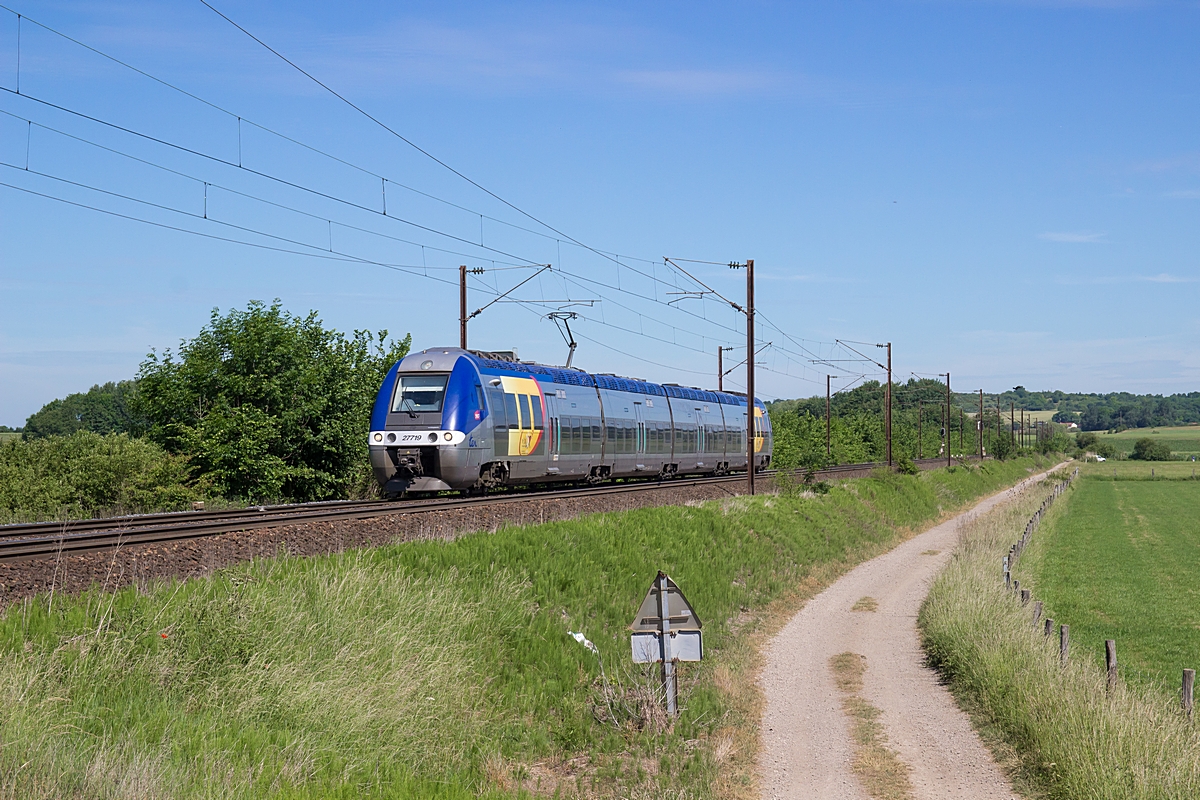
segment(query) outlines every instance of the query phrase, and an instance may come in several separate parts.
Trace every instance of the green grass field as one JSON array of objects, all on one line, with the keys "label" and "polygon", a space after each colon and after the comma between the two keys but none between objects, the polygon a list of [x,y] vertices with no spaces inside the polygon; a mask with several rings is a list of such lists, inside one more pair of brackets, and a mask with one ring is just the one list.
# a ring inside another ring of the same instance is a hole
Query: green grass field
[{"label": "green grass field", "polygon": [[[1191,464],[1126,462],[1085,465],[1082,478],[1063,512],[1039,531],[1018,567],[1018,578],[1046,603],[1048,615],[1071,626],[1072,646],[1099,664],[1103,664],[1103,641],[1110,638],[1117,640],[1118,656],[1125,679],[1139,684],[1160,686],[1168,694],[1177,692],[1182,668],[1200,668],[1200,527],[1200,481],[1191,481]],[[1150,481],[1151,469],[1159,479]]]},{"label": "green grass field", "polygon": [[0,432],[0,444],[6,441],[20,439],[22,435],[21,433],[5,432]]},{"label": "green grass field", "polygon": [[[1047,615],[1070,626],[1070,656],[1061,664],[1057,636],[1046,637],[1032,622],[1031,609],[1006,588],[1000,574],[1000,561],[1046,493],[1047,487],[964,523],[951,562],[934,583],[918,617],[925,652],[995,754],[1008,769],[1021,796],[1049,800],[1190,800],[1200,797],[1200,737],[1195,726],[1179,709],[1179,669],[1200,664],[1200,644],[1197,640],[1197,537],[1187,530],[1200,498],[1200,483],[1189,480],[1149,480],[1150,465],[1144,465],[1146,480],[1084,477],[1052,506],[1017,566],[1016,577],[1048,606]],[[1121,679],[1113,690],[1107,688],[1102,647],[1104,638],[1116,638]]]},{"label": "green grass field", "polygon": [[[753,779],[756,711],[754,635],[759,624],[854,566],[964,503],[1021,479],[1043,462],[1021,460],[905,476],[886,473],[833,486],[828,494],[797,493],[592,516],[580,520],[470,535],[451,542],[420,542],[319,558],[277,558],[226,569],[211,578],[136,590],[39,599],[8,608],[0,627],[0,797],[353,798],[513,796],[519,794],[649,797],[748,796]],[[668,727],[657,705],[655,669],[632,666],[627,627],[657,568],[672,574],[704,621],[706,661],[683,667],[683,715]],[[604,677],[597,658],[567,634],[581,631],[595,643],[604,659]]]},{"label": "green grass field", "polygon": [[1099,440],[1112,445],[1120,453],[1127,457],[1133,451],[1135,442],[1139,439],[1148,437],[1158,441],[1165,441],[1170,447],[1175,457],[1189,458],[1194,455],[1200,464],[1200,426],[1182,426],[1180,427],[1148,428],[1129,429],[1116,434],[1098,433]]}]

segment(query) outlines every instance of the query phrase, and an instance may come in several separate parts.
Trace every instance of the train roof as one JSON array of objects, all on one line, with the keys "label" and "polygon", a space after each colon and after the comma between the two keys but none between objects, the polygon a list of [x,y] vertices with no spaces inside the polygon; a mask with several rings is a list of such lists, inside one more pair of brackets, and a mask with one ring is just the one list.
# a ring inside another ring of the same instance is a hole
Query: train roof
[{"label": "train roof", "polygon": [[609,390],[729,405],[746,405],[746,395],[740,393],[708,390],[671,384],[658,384],[635,378],[629,378],[608,374],[594,374],[575,368],[570,369],[517,360],[513,354],[445,348],[436,348],[444,351],[453,350],[463,354],[472,359],[478,367],[497,371],[541,375],[558,384],[594,387]]}]

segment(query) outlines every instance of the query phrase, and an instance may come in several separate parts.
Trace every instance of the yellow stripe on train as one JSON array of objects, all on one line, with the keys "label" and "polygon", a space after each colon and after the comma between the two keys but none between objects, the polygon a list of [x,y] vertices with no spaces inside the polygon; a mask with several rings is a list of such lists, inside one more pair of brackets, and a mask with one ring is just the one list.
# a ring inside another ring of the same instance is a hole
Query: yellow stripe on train
[{"label": "yellow stripe on train", "polygon": [[[545,407],[541,389],[536,379],[510,376],[500,377],[503,393],[517,395],[518,429],[508,430],[508,453],[520,456],[529,456],[536,450],[544,431],[535,427],[532,412],[534,402],[538,404],[542,419],[545,420]],[[520,401],[522,397],[526,398],[524,402]]]}]

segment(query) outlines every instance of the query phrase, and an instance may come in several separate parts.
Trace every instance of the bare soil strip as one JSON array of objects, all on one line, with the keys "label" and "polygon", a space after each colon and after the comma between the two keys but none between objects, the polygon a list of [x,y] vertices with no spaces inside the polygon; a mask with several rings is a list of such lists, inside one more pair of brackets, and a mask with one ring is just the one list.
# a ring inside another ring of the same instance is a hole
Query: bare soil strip
[{"label": "bare soil strip", "polygon": [[[806,604],[769,645],[760,684],[766,701],[758,768],[762,798],[866,799],[881,796],[877,785],[871,793],[854,769],[860,750],[852,720],[844,710],[845,688],[840,689],[831,663],[845,653],[859,654],[863,660],[862,687],[854,694],[879,712],[876,719],[882,726],[881,738],[907,768],[912,798],[969,798],[973,800],[1009,800],[1017,795],[935,672],[925,665],[916,625],[917,612],[935,576],[946,564],[957,542],[959,522],[966,516],[985,512],[1043,479],[1048,472],[1031,477],[851,571]],[[878,604],[868,614],[860,603],[868,597]]]}]

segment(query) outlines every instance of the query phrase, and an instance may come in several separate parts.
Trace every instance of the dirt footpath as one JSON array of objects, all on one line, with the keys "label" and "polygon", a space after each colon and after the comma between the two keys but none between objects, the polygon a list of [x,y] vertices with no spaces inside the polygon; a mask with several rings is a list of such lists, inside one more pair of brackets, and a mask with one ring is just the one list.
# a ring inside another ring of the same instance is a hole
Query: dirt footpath
[{"label": "dirt footpath", "polygon": [[[806,604],[769,645],[766,666],[760,679],[766,702],[758,767],[762,798],[769,800],[782,798],[870,800],[851,764],[855,751],[851,727],[829,662],[841,653],[855,653],[866,658],[861,698],[879,710],[887,745],[910,770],[909,777],[915,798],[961,798],[973,800],[1008,800],[1017,796],[946,689],[939,684],[936,674],[925,665],[916,625],[917,613],[933,580],[947,562],[957,542],[957,527],[964,517],[986,511],[1044,477],[1046,473],[1032,477],[853,570]],[[878,602],[876,611],[851,610],[864,597]]]}]

